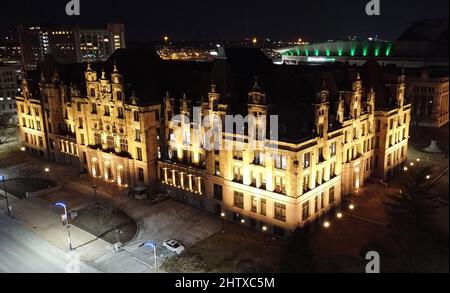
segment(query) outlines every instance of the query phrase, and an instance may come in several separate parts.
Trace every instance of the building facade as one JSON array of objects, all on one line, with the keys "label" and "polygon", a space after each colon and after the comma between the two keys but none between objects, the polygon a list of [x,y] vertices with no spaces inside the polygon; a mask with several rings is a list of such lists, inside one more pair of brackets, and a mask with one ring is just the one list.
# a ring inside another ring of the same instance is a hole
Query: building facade
[{"label": "building facade", "polygon": [[114,51],[121,48],[125,48],[125,34],[123,24],[108,24],[104,28],[83,28],[68,26],[28,25],[18,27],[19,36],[24,67],[28,70],[35,69],[44,59],[45,55],[52,54],[59,62],[66,63],[106,61]]},{"label": "building facade", "polygon": [[[50,159],[77,165],[94,177],[125,187],[147,186],[151,191],[167,191],[176,199],[196,207],[238,222],[282,236],[299,226],[305,226],[322,218],[339,206],[342,196],[351,194],[366,183],[368,178],[388,180],[404,167],[407,157],[411,105],[405,99],[405,76],[400,76],[391,83],[370,79],[371,75],[379,77],[382,73],[368,74],[369,66],[364,68],[324,69],[318,74],[298,74],[285,67],[269,67],[273,72],[266,74],[262,86],[256,77],[251,87],[242,76],[235,79],[231,75],[221,79],[208,74],[205,98],[198,92],[198,96],[166,88],[163,81],[155,82],[152,78],[163,76],[164,80],[186,69],[178,63],[160,61],[142,68],[151,68],[159,74],[145,76],[142,83],[147,90],[155,84],[168,91],[162,97],[162,91],[147,93],[156,97],[150,102],[144,102],[144,92],[130,90],[125,65],[128,61],[118,65],[102,63],[80,69],[79,80],[69,79],[63,71],[41,74],[39,84],[24,79],[21,97],[17,98],[22,140],[27,150]],[[214,126],[218,120],[222,125],[229,115],[239,114],[255,117],[256,125],[267,133],[254,144],[248,129],[242,131]],[[285,91],[284,85],[298,86],[285,77],[293,74],[303,90],[309,83],[320,83],[300,99],[294,90]],[[234,88],[243,80],[243,91],[247,97],[234,99],[225,89],[230,80],[235,80]],[[204,147],[209,133],[214,133],[215,142],[229,147],[209,149]],[[227,60],[215,60],[215,70],[223,67]],[[194,119],[195,109],[206,122],[200,123]],[[280,133],[280,137],[272,136],[274,126]],[[275,114],[280,119],[279,124],[271,121]],[[141,78],[147,73],[147,69],[136,74]],[[173,67],[175,63],[175,71],[167,71],[164,66]],[[239,112],[236,105],[240,100],[243,106]],[[280,87],[277,76],[285,81]],[[337,80],[344,75],[346,84]],[[194,87],[195,83],[187,82],[186,87]],[[68,67],[67,71],[74,75],[74,69]],[[287,92],[291,96],[280,99]],[[171,80],[166,87],[174,86]],[[193,76],[192,70],[186,76]],[[131,66],[134,73],[137,67]]]},{"label": "building facade", "polygon": [[18,113],[20,124],[21,140],[27,151],[41,157],[79,167],[81,171],[101,180],[114,183],[121,187],[135,186],[147,186],[151,191],[155,191],[156,173],[155,174],[158,152],[157,136],[159,131],[159,122],[160,104],[140,104],[136,96],[125,100],[125,90],[120,74],[116,67],[108,77],[104,71],[95,72],[88,66],[78,86],[73,79],[69,82],[57,73],[47,76],[41,75],[39,85],[25,77],[22,86],[22,95],[17,98]]},{"label": "building facade", "polygon": [[18,93],[19,87],[17,79],[17,75],[16,68],[12,66],[4,66],[0,64],[0,116],[8,116],[8,122],[13,123],[17,121],[16,115],[17,111],[15,98]]},{"label": "building facade", "polygon": [[407,72],[407,91],[412,100],[413,106],[413,117],[416,124],[423,126],[440,128],[449,122],[449,87],[448,68],[444,70],[437,68],[432,69],[423,68],[419,71],[411,72]]},{"label": "building facade", "polygon": [[[407,160],[410,114],[410,105],[405,102],[405,80],[403,75],[393,87],[395,106],[384,109],[375,108],[376,92],[364,90],[359,74],[352,86],[352,91],[341,92],[334,115],[330,111],[329,93],[326,88],[319,92],[311,110],[314,114],[314,137],[296,144],[280,141],[264,141],[259,148],[254,149],[249,146],[249,138],[238,139],[237,133],[223,133],[222,146],[231,141],[235,150],[223,150],[205,151],[201,145],[201,139],[193,139],[195,123],[187,125],[172,120],[174,110],[174,99],[165,98],[165,111],[168,154],[168,160],[160,160],[158,173],[160,180],[178,200],[225,217],[239,223],[243,222],[255,228],[267,230],[281,237],[298,226],[304,226],[314,222],[339,205],[342,196],[351,194],[363,186],[369,177],[388,180],[403,168]],[[267,116],[270,106],[264,102],[267,93],[254,89],[249,92],[248,114],[252,116]],[[217,103],[220,99],[213,84],[208,100],[201,105],[202,115],[212,115],[222,119],[230,105]],[[190,101],[183,99],[178,113],[189,113]],[[340,127],[330,127],[333,117],[337,118]],[[210,130],[201,128],[201,134]]]}]

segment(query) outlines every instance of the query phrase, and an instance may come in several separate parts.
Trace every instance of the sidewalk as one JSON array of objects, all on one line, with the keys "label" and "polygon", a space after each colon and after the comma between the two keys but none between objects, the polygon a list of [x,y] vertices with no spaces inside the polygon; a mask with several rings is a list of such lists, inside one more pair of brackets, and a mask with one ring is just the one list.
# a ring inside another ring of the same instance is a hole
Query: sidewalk
[{"label": "sidewalk", "polygon": [[[10,205],[13,206],[12,215],[17,222],[29,230],[37,234],[49,242],[65,251],[69,251],[68,244],[68,237],[67,228],[63,226],[61,216],[48,205],[48,203],[38,198],[23,200],[19,200],[13,197],[9,197]],[[79,255],[81,260],[85,262],[90,263],[101,256],[110,252],[112,248],[110,244],[80,229],[75,226],[71,225],[71,231],[72,247]],[[6,212],[5,206],[2,204],[2,211]]]}]

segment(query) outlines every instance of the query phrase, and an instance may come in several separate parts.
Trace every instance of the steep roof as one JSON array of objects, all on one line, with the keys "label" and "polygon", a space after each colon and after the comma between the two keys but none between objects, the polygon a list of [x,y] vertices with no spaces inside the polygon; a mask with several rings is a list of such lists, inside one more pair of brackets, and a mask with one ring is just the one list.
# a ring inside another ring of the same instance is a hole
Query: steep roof
[{"label": "steep roof", "polygon": [[448,19],[425,19],[427,20],[418,21],[414,23],[400,36],[399,41],[422,41],[431,42],[448,43],[449,37],[449,28]]}]

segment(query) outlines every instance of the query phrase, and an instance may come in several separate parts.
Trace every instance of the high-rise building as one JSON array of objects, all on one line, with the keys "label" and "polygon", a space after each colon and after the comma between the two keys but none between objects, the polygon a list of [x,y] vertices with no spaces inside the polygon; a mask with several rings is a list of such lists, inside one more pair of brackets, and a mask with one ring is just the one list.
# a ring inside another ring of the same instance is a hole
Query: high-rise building
[{"label": "high-rise building", "polygon": [[82,62],[105,61],[116,49],[125,48],[125,39],[124,26],[121,24],[107,24],[106,28],[84,28],[68,26],[34,25],[19,26],[18,30],[21,47],[24,66],[27,69],[35,69],[39,63],[43,61],[46,54],[52,54],[60,63],[77,63]]},{"label": "high-rise building", "polygon": [[15,99],[18,93],[19,89],[17,78],[17,74],[16,67],[3,65],[0,62],[0,115],[2,116],[9,113],[9,119],[16,119],[12,116],[17,113],[16,108],[16,101]]},{"label": "high-rise building", "polygon": [[[403,170],[407,157],[411,106],[405,96],[405,76],[385,76],[381,66],[373,59],[361,67],[339,64],[320,66],[276,66],[258,49],[226,49],[226,59],[217,59],[213,62],[181,62],[161,60],[154,51],[117,50],[106,63],[62,65],[48,58],[43,66],[43,73],[30,75],[24,80],[22,94],[17,99],[22,143],[29,151],[53,160],[73,163],[94,177],[122,186],[136,187],[145,186],[150,190],[170,190],[173,197],[183,202],[219,215],[224,213],[227,219],[245,223],[256,228],[266,227],[269,232],[282,236],[297,227],[313,222],[339,205],[342,196],[350,194],[364,185],[368,178],[374,177],[385,181]],[[254,117],[258,131],[265,133],[252,145],[253,128],[248,124],[237,127],[235,119]],[[229,147],[207,148],[212,133],[218,146]],[[224,123],[232,118],[231,128]]]}]

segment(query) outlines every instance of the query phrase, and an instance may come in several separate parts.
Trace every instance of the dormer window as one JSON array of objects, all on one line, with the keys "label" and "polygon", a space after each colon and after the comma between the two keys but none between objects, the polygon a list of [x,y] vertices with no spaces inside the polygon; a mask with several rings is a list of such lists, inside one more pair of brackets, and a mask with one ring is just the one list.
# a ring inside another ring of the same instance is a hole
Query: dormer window
[{"label": "dormer window", "polygon": [[106,116],[110,116],[110,107],[108,106],[104,106],[104,115]]}]

